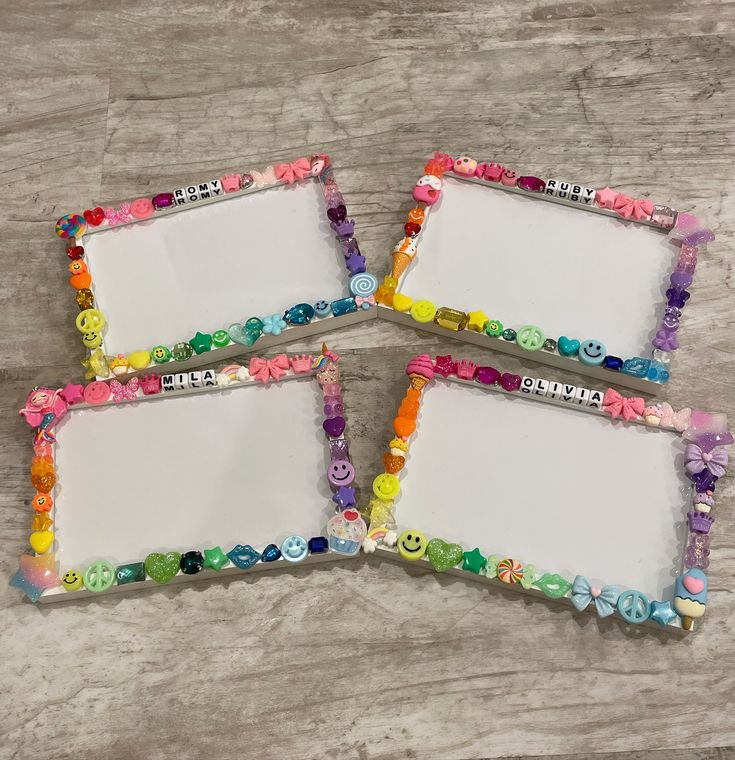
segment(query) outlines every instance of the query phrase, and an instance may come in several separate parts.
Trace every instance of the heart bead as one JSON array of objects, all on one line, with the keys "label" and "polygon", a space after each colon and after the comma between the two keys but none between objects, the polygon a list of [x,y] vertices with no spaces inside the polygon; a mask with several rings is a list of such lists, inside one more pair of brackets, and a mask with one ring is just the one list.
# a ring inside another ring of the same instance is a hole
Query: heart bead
[{"label": "heart bead", "polygon": [[104,218],[104,211],[101,207],[97,207],[91,210],[86,210],[83,212],[83,216],[87,222],[93,226],[99,226],[103,222]]},{"label": "heart bead", "polygon": [[346,424],[345,417],[337,416],[331,418],[325,419],[322,426],[327,435],[333,438],[338,438],[344,431]]},{"label": "heart bead", "polygon": [[687,591],[688,591],[692,594],[700,594],[704,589],[704,581],[700,578],[689,575],[684,575],[682,578],[682,582]]},{"label": "heart bead", "polygon": [[44,554],[52,546],[54,539],[54,533],[48,530],[43,530],[31,533],[29,540],[30,545],[37,554]]},{"label": "heart bead", "polygon": [[160,584],[165,584],[178,574],[180,568],[181,554],[176,552],[169,552],[165,554],[161,553],[152,553],[147,556],[144,562],[145,570],[148,576],[156,582]]},{"label": "heart bead", "polygon": [[574,339],[570,339],[565,336],[560,336],[557,346],[560,354],[564,356],[573,356],[577,354],[581,345],[579,340]]},{"label": "heart bead", "polygon": [[520,387],[522,379],[521,376],[510,373],[503,373],[500,379],[500,384],[503,389],[509,392],[517,391]]},{"label": "heart bead", "polygon": [[426,550],[426,554],[433,567],[436,571],[441,572],[448,570],[460,564],[464,558],[464,552],[461,546],[455,543],[448,543],[440,539],[436,538],[429,541]]},{"label": "heart bead", "polygon": [[281,552],[278,546],[274,544],[270,544],[263,549],[262,558],[262,562],[270,562],[278,560],[281,556]]}]

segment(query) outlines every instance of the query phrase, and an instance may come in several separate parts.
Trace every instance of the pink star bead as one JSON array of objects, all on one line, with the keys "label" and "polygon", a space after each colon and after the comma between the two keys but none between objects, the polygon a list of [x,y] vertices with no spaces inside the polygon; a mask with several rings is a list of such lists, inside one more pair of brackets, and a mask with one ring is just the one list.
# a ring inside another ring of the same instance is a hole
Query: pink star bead
[{"label": "pink star bead", "polygon": [[80,384],[69,383],[60,391],[60,396],[70,405],[83,402],[84,400],[83,394],[84,386]]},{"label": "pink star bead", "polygon": [[618,193],[609,187],[606,187],[601,190],[597,190],[595,196],[595,201],[597,205],[603,208],[613,209]]}]

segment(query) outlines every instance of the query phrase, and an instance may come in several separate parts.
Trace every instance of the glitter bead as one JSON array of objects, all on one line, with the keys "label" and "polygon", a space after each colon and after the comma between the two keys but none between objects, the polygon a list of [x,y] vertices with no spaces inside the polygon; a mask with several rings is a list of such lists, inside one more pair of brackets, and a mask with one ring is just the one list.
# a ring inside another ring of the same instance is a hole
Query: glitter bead
[{"label": "glitter bead", "polygon": [[708,534],[690,533],[685,555],[685,565],[687,569],[696,568],[704,570],[709,566],[709,556],[710,552],[709,543],[710,538]]},{"label": "glitter bead", "polygon": [[88,288],[82,288],[77,291],[76,296],[76,302],[80,310],[85,310],[94,307],[94,297],[92,291]]},{"label": "glitter bead", "polygon": [[291,325],[307,325],[314,318],[315,312],[314,308],[310,304],[304,303],[300,303],[287,310],[284,316],[285,321]]},{"label": "glitter bead", "polygon": [[507,328],[502,331],[501,335],[502,339],[510,342],[515,341],[516,337],[516,331],[511,328]]},{"label": "glitter bead", "polygon": [[171,354],[174,360],[182,362],[191,358],[194,352],[193,347],[187,342],[177,342],[172,348]]},{"label": "glitter bead", "polygon": [[557,347],[557,340],[550,338],[546,338],[543,344],[542,349],[549,352],[555,352]]},{"label": "glitter bead", "polygon": [[354,297],[348,297],[340,299],[331,302],[331,308],[332,312],[335,317],[341,316],[345,314],[357,311],[357,308]]}]

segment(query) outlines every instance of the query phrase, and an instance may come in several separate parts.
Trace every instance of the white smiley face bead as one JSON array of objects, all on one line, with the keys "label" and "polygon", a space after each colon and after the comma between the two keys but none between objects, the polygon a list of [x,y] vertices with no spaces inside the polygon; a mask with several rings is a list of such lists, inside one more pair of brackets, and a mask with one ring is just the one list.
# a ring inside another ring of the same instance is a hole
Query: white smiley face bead
[{"label": "white smiley face bead", "polygon": [[305,559],[308,554],[308,543],[302,536],[294,535],[285,539],[281,546],[281,554],[284,559],[290,562],[295,563],[299,562]]}]

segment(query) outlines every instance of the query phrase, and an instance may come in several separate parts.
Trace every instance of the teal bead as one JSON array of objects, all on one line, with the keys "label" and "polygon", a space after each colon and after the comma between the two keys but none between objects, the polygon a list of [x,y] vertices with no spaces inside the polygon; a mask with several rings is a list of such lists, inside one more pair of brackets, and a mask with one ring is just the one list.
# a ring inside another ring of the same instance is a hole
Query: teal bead
[{"label": "teal bead", "polygon": [[322,318],[328,316],[331,312],[331,307],[330,303],[324,300],[318,300],[314,305],[314,309],[317,317]]},{"label": "teal bead", "polygon": [[336,300],[331,303],[332,312],[335,317],[357,311],[356,303],[354,297],[348,297]]},{"label": "teal bead", "polygon": [[297,326],[309,324],[314,317],[315,311],[311,305],[306,303],[300,303],[287,310],[284,316],[285,321],[289,324]]},{"label": "teal bead", "polygon": [[118,585],[123,585],[129,583],[140,582],[145,581],[146,577],[144,562],[138,562],[119,566],[116,569],[116,580]]},{"label": "teal bead", "polygon": [[559,353],[563,356],[572,356],[576,355],[580,347],[580,341],[575,339],[571,339],[565,336],[560,336],[558,340],[558,347]]},{"label": "teal bead", "polygon": [[652,360],[635,357],[623,361],[622,372],[631,376],[641,378],[646,377]]},{"label": "teal bead", "polygon": [[246,321],[244,327],[247,341],[246,345],[253,345],[262,334],[264,325],[263,321],[256,317],[251,317]]},{"label": "teal bead", "polygon": [[649,617],[651,610],[651,605],[646,595],[639,591],[635,590],[626,590],[618,596],[617,605],[617,609],[623,619],[632,624],[640,624],[646,621]]},{"label": "teal bead", "polygon": [[586,339],[580,345],[577,355],[580,361],[584,364],[590,366],[597,366],[603,363],[606,353],[606,348],[604,344],[596,339]]},{"label": "teal bead", "polygon": [[516,331],[511,328],[505,328],[501,334],[502,339],[511,342],[515,341],[516,337]]}]

